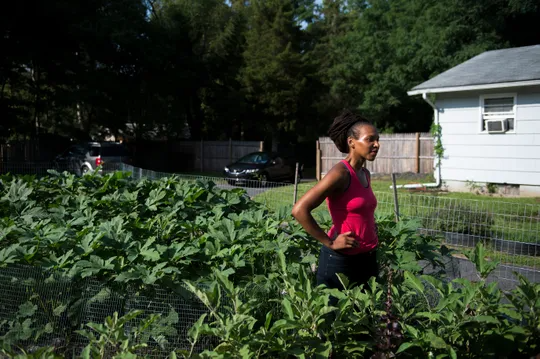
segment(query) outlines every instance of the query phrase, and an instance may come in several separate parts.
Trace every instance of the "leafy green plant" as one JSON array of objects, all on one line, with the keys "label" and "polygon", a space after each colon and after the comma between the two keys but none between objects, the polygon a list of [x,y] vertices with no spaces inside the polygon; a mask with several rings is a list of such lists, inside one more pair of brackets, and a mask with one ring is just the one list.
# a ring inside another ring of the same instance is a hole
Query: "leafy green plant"
[{"label": "leafy green plant", "polygon": [[[518,273],[514,273],[519,281],[518,286],[512,291],[505,294],[506,298],[510,301],[513,306],[513,310],[509,312],[520,326],[519,330],[512,327],[510,339],[515,339],[518,346],[517,352],[534,353],[538,353],[540,349],[540,285],[536,283],[531,283],[522,275]],[[514,334],[517,331],[520,336]]]},{"label": "leafy green plant", "polygon": [[466,181],[466,186],[469,190],[469,191],[477,194],[481,194],[483,192],[483,188],[482,185],[481,185],[476,182],[469,180]]},{"label": "leafy green plant", "polygon": [[379,262],[383,268],[386,267],[395,271],[397,279],[402,275],[399,274],[406,270],[415,273],[421,273],[429,267],[436,271],[443,272],[444,268],[445,258],[451,254],[451,250],[443,244],[439,238],[420,234],[420,222],[416,220],[411,220],[395,222],[391,217],[382,217],[377,220],[379,231],[379,247],[377,253]]},{"label": "leafy green plant", "polygon": [[55,347],[45,347],[34,349],[31,353],[21,348],[19,348],[17,352],[13,351],[10,347],[6,347],[0,350],[0,354],[1,352],[5,357],[13,359],[58,359],[62,358],[62,357],[54,353]]},{"label": "leafy green plant", "polygon": [[[204,275],[212,270],[192,264],[206,262],[236,267],[248,267],[242,257],[242,242],[249,245],[256,235],[270,238],[276,235],[275,220],[257,221],[266,216],[258,205],[242,196],[241,190],[225,191],[217,189],[213,183],[184,183],[175,179],[163,179],[159,181],[129,181],[122,173],[104,177],[88,176],[78,179],[60,176],[43,178],[27,184],[19,179],[2,178],[5,192],[1,200],[3,211],[0,215],[10,224],[4,228],[0,258],[0,265],[23,263],[67,272],[74,278],[94,277],[118,285],[142,286],[158,283],[178,282],[176,278],[182,272],[182,279]],[[228,245],[233,242],[237,245],[221,253],[221,243]]]},{"label": "leafy green plant", "polygon": [[[365,286],[350,288],[347,277],[339,277],[346,289],[339,291],[315,285],[313,267],[316,263],[319,247],[291,217],[288,210],[272,213],[247,198],[242,190],[220,190],[213,183],[166,178],[153,181],[133,181],[124,172],[102,176],[91,174],[81,177],[53,173],[43,178],[0,176],[0,267],[33,266],[66,275],[75,289],[68,302],[59,301],[42,291],[28,294],[14,316],[0,324],[5,355],[49,358],[60,353],[58,346],[20,350],[21,344],[32,343],[59,329],[56,314],[69,319],[70,326],[89,340],[82,357],[132,357],[171,351],[170,358],[272,358],[345,357],[349,358],[424,357],[479,357],[483,355],[533,355],[539,349],[539,286],[519,277],[520,283],[515,290],[503,294],[496,285],[487,283],[497,263],[486,258],[483,244],[467,254],[477,268],[478,280],[474,282],[461,279],[451,281],[444,276],[444,264],[452,252],[438,238],[422,234],[420,222],[415,220],[394,222],[392,218],[378,218],[380,274]],[[207,310],[189,330],[178,327],[179,317],[175,310],[139,319],[140,312],[111,315],[104,323],[81,326],[79,314],[85,306],[122,297],[119,308],[126,307],[128,296],[141,295],[157,301],[157,289],[191,300],[195,297]],[[83,296],[80,290],[89,279],[100,284],[98,292]],[[187,330],[187,347],[175,347],[168,344],[170,338],[184,335]],[[200,343],[216,343],[215,347],[200,351]],[[480,223],[468,217],[459,221],[466,222]],[[328,217],[319,219],[330,225]]]},{"label": "leafy green plant", "polygon": [[119,316],[117,312],[106,318],[104,323],[89,323],[86,325],[89,329],[77,330],[78,334],[88,339],[89,343],[80,354],[81,359],[92,358],[102,358],[106,357],[119,358],[135,358],[137,354],[145,351],[145,349],[149,348],[148,343],[152,340],[163,348],[166,341],[164,334],[172,335],[176,335],[168,320],[159,314],[151,314],[139,321],[134,320],[143,313],[141,310],[133,310],[123,316]]},{"label": "leafy green plant", "polygon": [[[112,316],[107,317],[104,324],[92,323],[87,324],[88,329],[80,330],[76,332],[89,340],[89,344],[84,349],[81,354],[81,358],[102,358],[106,357],[119,358],[127,358],[133,355],[139,350],[147,346],[144,344],[133,344],[132,337],[138,335],[138,329],[132,333],[126,334],[124,328],[129,321],[141,314],[141,311],[133,311],[124,316],[120,317],[116,311]],[[152,324],[158,317],[157,315],[152,315],[144,322],[140,328],[144,328]]]},{"label": "leafy green plant", "polygon": [[498,192],[498,185],[495,183],[488,183],[486,186],[489,194],[494,194]]},{"label": "leafy green plant", "polygon": [[54,330],[53,326],[49,323],[44,327],[35,327],[35,322],[32,318],[38,309],[38,306],[29,301],[20,305],[18,310],[13,320],[4,320],[0,322],[0,330],[5,333],[0,337],[0,341],[5,345],[10,346],[20,342],[24,342],[32,338],[37,340],[43,333],[50,333]]},{"label": "leafy green plant", "polygon": [[[292,275],[285,263],[285,256],[281,254],[281,275],[271,276],[270,280],[281,284],[283,289],[280,296],[271,300],[279,304],[280,310],[276,312],[269,312],[264,316],[255,318],[253,309],[257,307],[259,298],[249,297],[242,302],[243,288],[235,287],[222,273],[215,273],[215,281],[211,283],[208,290],[202,291],[193,284],[188,283],[190,289],[209,309],[209,323],[205,323],[206,315],[203,315],[190,332],[193,344],[202,335],[209,335],[219,338],[220,342],[214,349],[200,354],[202,358],[210,357],[215,358],[252,357],[287,358],[291,356],[304,357],[327,358],[331,351],[339,355],[347,355],[354,358],[363,356],[371,346],[369,341],[358,342],[358,337],[369,333],[371,326],[369,318],[381,312],[372,310],[380,291],[374,283],[374,292],[370,295],[358,289],[342,292],[313,286],[304,267],[300,267],[297,275]],[[339,300],[335,307],[329,305],[329,296],[336,296]],[[183,351],[182,355],[189,358],[193,352]]]},{"label": "leafy green plant", "polygon": [[[515,301],[511,304],[502,304],[503,293],[497,288],[497,283],[487,283],[486,278],[494,267],[483,258],[483,246],[479,244],[471,256],[479,272],[479,282],[473,282],[463,279],[457,279],[450,282],[445,282],[430,276],[424,275],[417,277],[409,272],[405,273],[404,287],[396,288],[396,296],[401,301],[396,306],[403,324],[406,340],[396,353],[406,352],[414,356],[432,352],[434,356],[455,358],[465,355],[476,357],[493,356],[509,356],[523,354],[534,354],[538,344],[526,347],[526,343],[532,343],[538,338],[519,325],[523,320],[523,313],[529,313],[527,323],[534,325],[538,310],[528,311],[524,309],[525,304],[540,288],[538,284],[532,285],[521,276],[522,288],[517,288],[508,295]],[[427,299],[433,291],[437,299],[434,303]],[[523,297],[523,287],[529,293]]]},{"label": "leafy green plant", "polygon": [[496,261],[486,259],[484,244],[480,242],[476,245],[474,250],[465,251],[466,257],[474,264],[480,279],[484,280],[495,270],[499,263]]}]

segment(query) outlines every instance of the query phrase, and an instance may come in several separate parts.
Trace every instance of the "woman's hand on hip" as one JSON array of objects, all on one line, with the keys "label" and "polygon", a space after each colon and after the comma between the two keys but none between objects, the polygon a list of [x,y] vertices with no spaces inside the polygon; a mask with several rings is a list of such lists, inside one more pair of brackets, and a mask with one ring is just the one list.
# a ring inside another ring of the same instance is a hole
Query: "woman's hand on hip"
[{"label": "woman's hand on hip", "polygon": [[329,248],[336,250],[346,249],[353,248],[357,247],[358,243],[351,235],[352,232],[346,232],[338,235],[334,241],[330,243]]}]

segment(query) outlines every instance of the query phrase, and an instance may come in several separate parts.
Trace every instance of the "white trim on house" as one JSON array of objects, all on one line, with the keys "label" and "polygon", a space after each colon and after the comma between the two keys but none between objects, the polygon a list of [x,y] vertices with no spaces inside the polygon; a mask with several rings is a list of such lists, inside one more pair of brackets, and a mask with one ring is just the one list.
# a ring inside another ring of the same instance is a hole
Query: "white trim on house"
[{"label": "white trim on house", "polygon": [[505,132],[511,134],[516,133],[517,119],[517,93],[499,93],[495,94],[483,94],[479,96],[479,121],[478,134],[489,134],[487,130],[484,129],[484,117],[486,116],[484,113],[484,99],[508,98],[513,97],[513,105],[512,114],[506,113],[497,114],[491,115],[486,115],[490,119],[500,119],[513,118],[513,129]]},{"label": "white trim on house", "polygon": [[492,89],[505,88],[531,86],[540,86],[540,80],[532,80],[528,81],[524,81],[510,82],[487,84],[473,85],[452,87],[434,88],[413,90],[407,92],[408,96],[419,95],[426,93],[436,93],[459,92],[464,91],[485,90]]}]

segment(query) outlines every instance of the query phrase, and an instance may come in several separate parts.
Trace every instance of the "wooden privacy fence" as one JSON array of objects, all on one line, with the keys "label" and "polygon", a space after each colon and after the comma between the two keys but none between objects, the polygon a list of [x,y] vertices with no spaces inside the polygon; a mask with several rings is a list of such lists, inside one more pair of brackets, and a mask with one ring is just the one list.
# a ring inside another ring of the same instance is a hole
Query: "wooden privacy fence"
[{"label": "wooden privacy fence", "polygon": [[39,159],[39,146],[37,142],[31,141],[19,141],[21,142],[5,143],[0,143],[0,161],[18,161],[22,162],[29,161],[35,161]]},{"label": "wooden privacy fence", "polygon": [[[366,166],[371,172],[387,174],[394,173],[431,173],[434,169],[434,139],[430,133],[403,133],[401,134],[381,134],[380,139],[380,149],[377,157],[374,162],[368,162]],[[317,156],[316,166],[317,164],[316,173],[318,179],[322,178],[330,169],[337,162],[345,158],[346,154],[340,152],[330,138],[326,137],[321,137],[317,142],[316,154]]]},{"label": "wooden privacy fence", "polygon": [[171,145],[170,150],[173,154],[176,154],[190,161],[192,169],[204,172],[215,172],[222,171],[226,165],[252,152],[262,151],[264,147],[264,141],[187,141],[177,142]]}]

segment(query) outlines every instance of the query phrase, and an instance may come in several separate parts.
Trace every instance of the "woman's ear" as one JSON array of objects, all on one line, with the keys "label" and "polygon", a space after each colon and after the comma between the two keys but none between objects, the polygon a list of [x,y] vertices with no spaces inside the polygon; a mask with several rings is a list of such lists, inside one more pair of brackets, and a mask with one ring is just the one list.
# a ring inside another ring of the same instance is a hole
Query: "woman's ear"
[{"label": "woman's ear", "polygon": [[348,143],[349,148],[355,149],[354,148],[354,141],[352,137],[348,137],[347,141]]}]

